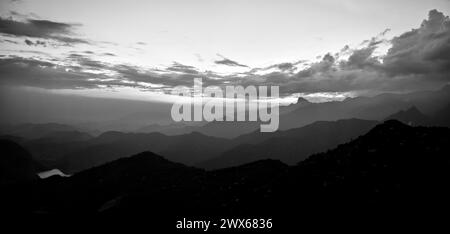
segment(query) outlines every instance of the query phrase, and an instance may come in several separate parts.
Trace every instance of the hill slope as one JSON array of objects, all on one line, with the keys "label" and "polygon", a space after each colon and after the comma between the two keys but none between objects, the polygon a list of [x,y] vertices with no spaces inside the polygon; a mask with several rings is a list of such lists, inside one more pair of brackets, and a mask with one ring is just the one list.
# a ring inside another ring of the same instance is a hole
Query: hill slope
[{"label": "hill slope", "polygon": [[235,141],[241,141],[245,143],[229,150],[220,155],[220,156],[198,164],[199,167],[210,169],[222,168],[240,165],[254,161],[264,159],[273,159],[280,160],[289,164],[293,164],[305,159],[309,155],[330,149],[359,136],[364,134],[377,124],[377,121],[362,120],[356,119],[347,119],[349,120],[329,121],[319,121],[309,125],[300,128],[277,132],[273,134],[268,134],[256,132],[252,134],[245,135],[235,139]]},{"label": "hill slope", "polygon": [[[152,153],[144,153],[122,159],[78,173],[69,178],[48,178],[35,187],[35,203],[31,209],[37,209],[54,214],[63,214],[67,216],[79,214],[93,218],[104,218],[109,225],[116,217],[122,223],[139,220],[142,225],[170,229],[178,217],[198,217],[206,214],[210,217],[254,217],[274,217],[280,228],[297,227],[295,220],[320,220],[321,222],[338,219],[355,221],[362,220],[374,224],[378,224],[389,218],[398,222],[398,217],[419,219],[432,216],[440,210],[444,211],[450,207],[449,197],[450,167],[450,128],[413,127],[391,120],[377,126],[363,136],[340,146],[332,150],[314,155],[294,166],[289,167],[278,161],[270,160],[263,160],[241,166],[208,172],[168,161]],[[344,209],[347,215],[341,215]]]}]

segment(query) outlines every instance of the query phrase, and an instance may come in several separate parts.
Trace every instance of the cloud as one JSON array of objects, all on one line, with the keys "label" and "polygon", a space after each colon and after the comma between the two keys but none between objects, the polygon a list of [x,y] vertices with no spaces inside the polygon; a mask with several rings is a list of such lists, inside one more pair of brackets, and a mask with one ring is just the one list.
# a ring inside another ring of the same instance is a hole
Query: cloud
[{"label": "cloud", "polygon": [[[330,54],[325,55],[321,61],[314,63],[292,76],[285,76],[280,88],[287,93],[292,92],[352,91],[357,90],[386,91],[405,91],[440,87],[450,82],[450,22],[448,17],[436,10],[431,10],[428,15],[428,19],[424,20],[419,27],[388,40],[382,38],[389,30],[385,30],[377,36],[365,41],[362,48],[352,49],[346,46],[337,54],[347,54],[348,58],[344,60],[338,60]],[[386,54],[381,56],[374,53],[379,46],[390,42],[391,47]]]},{"label": "cloud", "polygon": [[[74,53],[73,53],[66,57],[71,62],[76,62],[77,65],[79,69],[85,68],[101,70],[108,70],[110,66],[109,64],[99,61],[91,59],[90,57],[85,55]],[[73,65],[72,68],[74,67]]]},{"label": "cloud", "polygon": [[52,39],[60,42],[66,44],[85,43],[89,43],[86,40],[74,37],[72,37],[74,28],[79,25],[51,21],[47,20],[29,19],[24,20],[26,21],[17,21],[12,18],[13,17],[5,18],[0,17],[0,32],[6,34],[13,36],[20,37],[30,37],[48,39]]},{"label": "cloud", "polygon": [[185,69],[193,69],[193,67],[176,63],[162,74],[160,70],[146,69],[135,66],[123,64],[111,64],[91,59],[88,55],[77,53],[71,53],[63,60],[54,61],[37,58],[26,58],[14,56],[0,57],[0,85],[36,87],[50,89],[86,89],[106,87],[132,87],[147,91],[170,92],[173,87],[181,85],[189,87],[193,85],[193,78],[202,78],[205,85],[221,85],[223,80],[216,80],[214,75],[210,73],[194,73]]},{"label": "cloud", "polygon": [[260,68],[254,68],[247,72],[243,74],[256,74],[261,71],[269,71],[285,73],[289,73],[293,74],[298,68],[296,66],[300,64],[303,64],[307,62],[306,60],[298,60],[300,61],[292,62],[287,62],[270,65],[266,67]]},{"label": "cloud", "polygon": [[114,57],[117,56],[113,53],[110,53],[109,52],[105,53],[101,53],[103,54],[101,55]]},{"label": "cloud", "polygon": [[1,42],[5,42],[13,44],[19,44],[19,42],[7,39],[2,39],[4,40],[0,40]]},{"label": "cloud", "polygon": [[378,59],[379,58],[373,56],[373,53],[376,48],[374,45],[369,44],[369,46],[361,49],[354,50],[350,56],[349,56],[348,60],[341,63],[340,66],[345,69],[365,69],[365,68],[369,69],[372,67],[381,65]]},{"label": "cloud", "polygon": [[217,79],[209,73],[194,73],[173,72],[170,70],[165,70],[163,74],[157,73],[162,71],[160,70],[143,69],[139,67],[122,64],[111,67],[111,70],[118,74],[118,77],[129,82],[133,82],[137,83],[142,82],[149,83],[161,86],[168,89],[168,91],[176,86],[186,86],[190,87],[193,86],[193,78],[202,78],[203,82],[205,86],[214,85],[223,85],[223,82],[229,78],[221,77]]},{"label": "cloud", "polygon": [[189,74],[197,74],[199,73],[195,67],[191,66],[184,65],[176,62],[174,62],[172,66],[169,67],[165,70],[171,71],[184,73]]},{"label": "cloud", "polygon": [[385,70],[390,76],[401,75],[421,75],[446,72],[450,71],[450,19],[442,13],[436,10],[431,10],[428,15],[428,19],[423,21],[420,27],[405,33],[392,39],[392,45],[383,61]]},{"label": "cloud", "polygon": [[249,66],[245,65],[244,65],[237,62],[229,59],[219,54],[217,55],[223,59],[214,61],[216,64],[230,66],[247,67]]},{"label": "cloud", "polygon": [[28,39],[24,39],[26,40],[24,41],[26,45],[27,44],[29,46],[42,46],[46,47],[47,46],[46,42],[38,40],[37,40],[34,42]]},{"label": "cloud", "polygon": [[[369,91],[408,91],[421,89],[436,88],[449,82],[450,76],[450,27],[449,18],[437,10],[432,10],[420,26],[388,40],[384,38],[389,29],[363,42],[357,49],[347,45],[336,53],[329,53],[318,57],[318,61],[307,63],[302,60],[295,62],[278,63],[262,68],[255,68],[243,73],[227,75],[219,75],[210,71],[202,71],[193,66],[186,65],[176,62],[163,69],[146,68],[125,64],[111,64],[93,59],[100,53],[80,52],[72,52],[60,61],[43,62],[36,58],[0,57],[0,82],[7,84],[34,86],[46,88],[93,88],[105,86],[111,87],[118,86],[133,87],[143,90],[161,91],[166,92],[178,85],[193,86],[193,78],[203,78],[204,86],[213,85],[221,86],[230,85],[279,85],[281,95],[286,96],[296,93]],[[35,27],[46,28],[38,37],[54,37],[63,33],[70,33],[73,26],[48,23],[22,22],[20,26],[31,24]],[[218,54],[221,59],[216,61],[216,64],[235,67],[249,67]],[[376,50],[388,44],[392,45],[385,55],[378,54]],[[33,47],[39,40],[26,39],[25,43]],[[25,30],[15,29],[16,34]],[[260,71],[271,72],[266,74]]]},{"label": "cloud", "polygon": [[302,78],[309,77],[313,76],[317,74],[323,74],[333,69],[333,67],[335,63],[335,58],[329,53],[327,53],[322,59],[320,62],[317,62],[312,64],[307,68],[298,72],[295,76],[298,78]]},{"label": "cloud", "polygon": [[[0,59],[0,84],[16,86],[25,86],[38,87],[50,89],[56,89],[65,88],[69,89],[90,88],[95,88],[104,83],[105,82],[90,80],[93,77],[107,80],[107,77],[103,77],[100,75],[95,75],[80,71],[73,71],[57,65],[51,62],[15,57],[10,57],[8,58]],[[108,80],[107,84],[119,83]]]}]

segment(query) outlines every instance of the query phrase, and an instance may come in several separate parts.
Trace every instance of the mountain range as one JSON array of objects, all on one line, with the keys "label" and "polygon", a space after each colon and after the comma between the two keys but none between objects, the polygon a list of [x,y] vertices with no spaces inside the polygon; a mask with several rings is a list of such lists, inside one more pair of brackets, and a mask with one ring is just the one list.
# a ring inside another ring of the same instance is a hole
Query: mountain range
[{"label": "mountain range", "polygon": [[[304,159],[309,155],[329,149],[365,133],[376,124],[378,120],[355,119],[353,116],[364,116],[368,119],[379,119],[383,120],[396,119],[408,124],[416,126],[448,126],[449,113],[448,106],[441,104],[431,104],[423,100],[434,100],[442,102],[447,95],[448,87],[435,91],[397,95],[387,94],[369,98],[358,98],[348,99],[341,102],[318,103],[312,103],[300,98],[298,103],[282,108],[282,126],[286,116],[297,122],[307,123],[314,118],[333,119],[312,122],[301,127],[290,128],[272,133],[261,133],[257,128],[258,122],[230,122],[210,123],[196,126],[179,124],[171,126],[169,130],[190,130],[180,135],[162,134],[157,131],[149,133],[108,131],[97,136],[93,136],[68,125],[54,124],[27,124],[9,128],[3,127],[3,134],[0,138],[12,140],[19,143],[30,151],[43,170],[56,168],[70,174],[112,161],[116,159],[148,150],[163,155],[168,159],[172,161],[208,169],[214,169],[240,165],[257,160],[266,159],[276,159],[288,164],[292,164]],[[342,115],[336,110],[336,114],[330,114],[336,109],[347,109],[351,114]],[[213,135],[221,135],[227,131],[226,137],[239,135],[233,138],[210,137]],[[347,119],[337,119],[344,116],[352,116]],[[422,107],[416,107],[410,103],[416,103]],[[386,112],[396,110],[381,117]],[[432,105],[424,107],[425,103]]]},{"label": "mountain range", "polygon": [[[389,120],[374,127],[367,133],[326,152],[314,154],[293,166],[289,166],[277,160],[266,159],[235,167],[209,171],[172,162],[159,155],[147,151],[130,157],[123,158],[77,173],[70,177],[55,176],[35,182],[31,188],[34,197],[30,205],[22,208],[26,212],[30,212],[40,218],[57,216],[65,218],[65,222],[71,223],[72,217],[80,215],[98,220],[118,220],[122,223],[137,222],[136,224],[166,227],[180,216],[196,217],[207,214],[211,217],[249,217],[255,215],[262,217],[270,216],[277,220],[279,227],[287,228],[295,225],[294,217],[289,215],[296,212],[295,220],[319,219],[324,220],[345,218],[338,215],[344,208],[347,214],[346,218],[360,218],[367,221],[395,219],[399,216],[412,218],[425,212],[431,216],[435,215],[438,210],[444,210],[450,207],[448,182],[450,178],[450,162],[448,158],[450,151],[450,129],[439,127],[413,127],[394,120]],[[9,195],[7,202],[11,204],[22,202]]]}]

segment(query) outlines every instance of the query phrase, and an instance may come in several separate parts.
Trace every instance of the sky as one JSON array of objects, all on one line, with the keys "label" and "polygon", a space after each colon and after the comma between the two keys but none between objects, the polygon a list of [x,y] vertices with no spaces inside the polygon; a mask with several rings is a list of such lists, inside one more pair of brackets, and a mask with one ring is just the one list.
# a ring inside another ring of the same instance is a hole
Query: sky
[{"label": "sky", "polygon": [[1,0],[0,6],[0,86],[62,94],[169,102],[174,100],[168,93],[177,85],[192,86],[194,77],[202,77],[205,85],[278,85],[282,96],[289,102],[301,96],[314,101],[340,100],[359,95],[371,95],[384,92],[405,92],[426,89],[436,89],[449,83],[450,51],[450,0],[381,0],[377,1],[355,0],[313,0],[309,1],[277,0],[241,1],[191,0],[109,1],[103,0],[53,1]]}]

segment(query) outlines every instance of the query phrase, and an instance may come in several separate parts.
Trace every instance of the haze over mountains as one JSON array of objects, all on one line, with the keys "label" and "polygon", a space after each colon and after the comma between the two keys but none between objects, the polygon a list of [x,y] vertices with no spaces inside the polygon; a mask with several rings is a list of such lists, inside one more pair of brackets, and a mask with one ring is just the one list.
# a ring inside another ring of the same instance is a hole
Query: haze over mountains
[{"label": "haze over mountains", "polygon": [[[408,124],[418,126],[447,126],[445,122],[448,117],[446,101],[450,99],[449,87],[447,86],[439,90],[399,95],[381,95],[370,98],[360,98],[348,99],[341,102],[317,103],[310,103],[304,100],[298,103],[282,108],[281,126],[286,126],[283,121],[296,120],[292,127],[272,133],[262,133],[258,131],[259,122],[211,122],[201,126],[172,125],[156,127],[152,133],[107,131],[96,136],[82,132],[76,127],[58,124],[29,124],[3,127],[3,138],[19,141],[24,147],[30,151],[39,163],[50,169],[57,168],[67,173],[73,173],[99,165],[126,156],[149,150],[162,155],[172,161],[207,168],[222,168],[239,165],[262,159],[275,159],[291,164],[303,160],[311,154],[330,149],[364,134],[381,120],[396,119]],[[416,106],[424,107],[423,113]],[[299,123],[309,123],[304,125]]]},{"label": "haze over mountains", "polygon": [[357,137],[364,134],[378,123],[377,121],[371,121],[355,119],[341,120],[334,122],[319,121],[303,127],[279,132],[267,139],[258,139],[259,133],[255,133],[236,138],[236,140],[243,138],[253,139],[252,140],[224,152],[220,156],[198,164],[198,166],[208,168],[223,168],[240,165],[263,159],[276,159],[286,163],[293,164],[303,160],[311,154],[328,150]]},{"label": "haze over mountains", "polygon": [[[432,116],[438,111],[441,111],[450,98],[450,86],[447,85],[436,91],[425,91],[402,94],[383,94],[372,97],[365,97],[349,98],[342,101],[319,103],[312,103],[302,98],[295,104],[285,107],[280,107],[280,129],[283,130],[300,127],[318,121],[333,121],[341,119],[356,118],[361,119],[381,121],[393,113],[415,106],[424,112],[424,114]],[[261,126],[259,122],[211,122],[199,127],[190,127],[170,126],[165,129],[160,126],[159,131],[171,135],[197,131],[206,135],[218,137],[233,138],[256,130]]]}]

